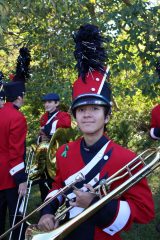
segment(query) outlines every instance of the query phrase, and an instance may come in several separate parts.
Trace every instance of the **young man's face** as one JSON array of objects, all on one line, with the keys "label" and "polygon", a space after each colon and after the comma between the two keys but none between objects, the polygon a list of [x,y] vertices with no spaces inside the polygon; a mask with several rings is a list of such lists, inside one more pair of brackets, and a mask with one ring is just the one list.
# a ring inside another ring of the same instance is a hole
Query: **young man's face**
[{"label": "young man's face", "polygon": [[103,106],[93,105],[85,105],[87,106],[78,107],[76,110],[76,119],[78,126],[84,135],[85,134],[93,134],[101,132],[103,133],[104,129],[104,125],[107,123],[108,119],[107,117],[106,119],[104,112],[104,108]]},{"label": "young man's face", "polygon": [[59,103],[60,102],[51,100],[49,101],[45,101],[44,103],[45,111],[49,112],[50,113],[54,112],[59,104]]},{"label": "young man's face", "polygon": [[2,108],[4,104],[4,100],[1,100],[0,98],[0,108]]}]

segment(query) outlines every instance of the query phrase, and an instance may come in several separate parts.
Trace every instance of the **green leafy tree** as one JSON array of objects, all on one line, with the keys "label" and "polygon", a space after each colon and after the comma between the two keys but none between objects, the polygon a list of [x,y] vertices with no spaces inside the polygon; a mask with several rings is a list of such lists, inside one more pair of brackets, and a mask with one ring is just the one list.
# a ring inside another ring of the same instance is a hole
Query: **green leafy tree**
[{"label": "green leafy tree", "polygon": [[[155,70],[156,63],[160,54],[160,33],[159,29],[160,9],[158,4],[152,5],[147,0],[125,0],[121,1],[117,0],[112,1],[98,0],[73,0],[75,1],[67,0],[18,0],[13,1],[0,0],[0,19],[1,23],[0,32],[0,67],[7,79],[9,74],[15,70],[15,63],[19,48],[25,45],[31,50],[32,59],[31,70],[31,77],[27,84],[27,101],[24,110],[28,118],[30,128],[30,132],[37,129],[38,125],[38,118],[43,110],[41,99],[41,95],[49,91],[54,91],[60,93],[62,100],[62,105],[68,110],[71,102],[71,88],[72,84],[77,77],[77,71],[75,68],[75,60],[73,56],[74,46],[72,35],[75,30],[81,25],[87,23],[97,24],[107,39],[105,46],[109,56],[106,60],[106,65],[109,64],[111,69],[111,75],[110,80],[114,97],[114,104],[113,113],[119,105],[119,111],[115,113],[117,120],[116,127],[123,132],[121,127],[126,125],[125,129],[126,131],[122,141],[121,134],[114,130],[115,122],[112,120],[108,128],[111,135],[114,133],[116,139],[126,145],[132,146],[129,139],[142,132],[139,128],[135,128],[135,124],[143,126],[149,119],[150,110],[155,102],[157,102],[160,94],[160,80]],[[143,104],[139,103],[145,103],[146,111]],[[30,134],[31,139],[33,133]],[[136,102],[135,98],[139,99]]]}]

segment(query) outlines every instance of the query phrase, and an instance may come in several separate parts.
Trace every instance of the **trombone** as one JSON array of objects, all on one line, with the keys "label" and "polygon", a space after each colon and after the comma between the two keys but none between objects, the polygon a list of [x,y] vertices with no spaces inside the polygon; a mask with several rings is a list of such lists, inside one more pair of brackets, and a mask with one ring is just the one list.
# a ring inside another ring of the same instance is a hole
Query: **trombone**
[{"label": "trombone", "polygon": [[[38,229],[38,225],[30,225],[26,231],[26,235],[25,240],[44,240],[42,239],[50,240],[48,239],[57,240],[61,240],[65,237],[77,227],[89,218],[110,201],[114,198],[116,198],[121,195],[131,187],[137,183],[143,178],[147,176],[157,168],[160,164],[160,147],[156,148],[150,148],[146,150],[132,160],[109,178],[103,181],[100,185],[95,188],[95,190],[99,190],[104,185],[108,190],[112,183],[125,177],[128,176],[128,179],[121,184],[116,188],[106,194],[104,193],[103,197],[100,198],[97,202],[90,206],[78,215],[70,220],[66,223],[56,229],[46,233],[42,232]],[[138,168],[137,172],[133,171]],[[150,162],[146,163],[147,159]]]},{"label": "trombone", "polygon": [[[16,226],[15,225],[16,220],[17,216],[21,216],[23,220],[24,216],[25,217],[27,209],[29,198],[33,181],[29,179],[30,171],[31,173],[31,168],[35,152],[35,151],[32,145],[29,149],[27,156],[26,173],[28,174],[27,183],[27,192],[25,196],[21,200],[21,196],[19,195],[17,202],[16,208],[14,214],[12,223],[12,227]],[[24,221],[21,225],[18,238],[17,240],[20,240],[21,238],[22,231],[24,223]],[[10,231],[9,240],[13,239],[12,238],[12,236],[13,230]],[[18,214],[19,212],[20,214],[20,215]],[[21,202],[21,205],[20,203]]]}]

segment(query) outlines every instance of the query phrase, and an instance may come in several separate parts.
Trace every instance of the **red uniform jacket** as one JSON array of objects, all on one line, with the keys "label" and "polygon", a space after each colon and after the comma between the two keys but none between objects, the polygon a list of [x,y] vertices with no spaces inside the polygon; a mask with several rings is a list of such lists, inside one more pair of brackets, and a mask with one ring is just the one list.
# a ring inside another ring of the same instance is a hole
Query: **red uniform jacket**
[{"label": "red uniform jacket", "polygon": [[159,139],[160,141],[160,104],[156,105],[152,110],[151,112],[151,116],[150,131],[150,136],[154,139]]},{"label": "red uniform jacket", "polygon": [[23,179],[24,169],[24,160],[25,142],[27,130],[27,125],[26,120],[22,113],[14,107],[12,103],[5,103],[4,107],[0,110],[0,190],[16,187],[16,182],[19,183],[23,182],[22,177]]},{"label": "red uniform jacket", "polygon": [[[87,175],[89,179],[90,178],[92,169],[95,173],[98,165],[94,165],[94,159],[93,165],[89,166],[91,162],[90,162],[86,165],[83,160],[81,154],[80,148],[81,142],[81,138],[77,140],[66,145],[60,147],[57,152],[57,173],[53,183],[53,187],[47,198],[53,195],[59,189],[64,187],[68,183],[74,180],[75,177],[79,171],[83,173],[86,178],[85,183],[88,183]],[[128,230],[133,222],[142,223],[147,223],[154,218],[154,204],[150,188],[149,187],[146,178],[144,178],[138,183],[132,187],[124,193],[118,201],[126,201],[129,205],[131,212],[130,216],[126,225],[120,230]],[[100,179],[107,174],[107,178],[111,176],[134,158],[135,154],[129,150],[126,149],[117,144],[112,141],[110,141],[106,147],[101,157],[100,163],[103,162],[103,168],[100,167],[99,177],[96,172],[96,177]],[[105,232],[101,229],[97,227],[95,231],[95,235],[94,240],[110,240],[108,239],[116,240],[121,239],[119,233],[119,232],[112,236]],[[114,182],[111,186],[111,190],[115,188],[120,184],[126,179],[122,179]],[[115,214],[114,219],[118,216],[118,210]],[[79,185],[78,187],[82,187],[84,183],[83,181],[82,186]],[[87,165],[89,170],[86,169]],[[94,174],[92,178],[94,180]]]},{"label": "red uniform jacket", "polygon": [[[71,117],[69,113],[60,111],[57,111],[54,115],[53,113],[53,118],[51,120],[51,124],[50,135],[53,135],[55,133],[56,129],[61,128],[70,128],[71,126]],[[48,120],[49,116],[49,113],[47,112],[44,114],[43,114],[40,120],[40,126],[43,127],[46,125],[49,119]]]},{"label": "red uniform jacket", "polygon": [[159,104],[153,108],[151,114],[151,128],[159,127],[160,129],[160,104]]}]

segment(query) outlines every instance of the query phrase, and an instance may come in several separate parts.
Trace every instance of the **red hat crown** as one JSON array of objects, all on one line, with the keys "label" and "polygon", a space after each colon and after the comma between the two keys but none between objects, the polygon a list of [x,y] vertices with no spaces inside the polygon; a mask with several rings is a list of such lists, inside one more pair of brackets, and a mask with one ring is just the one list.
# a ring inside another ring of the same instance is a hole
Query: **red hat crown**
[{"label": "red hat crown", "polygon": [[[107,76],[109,69],[110,68],[107,68],[105,73],[103,74],[97,71],[89,72],[88,73],[86,77],[86,82],[82,81],[81,77],[80,77],[74,82],[73,87],[73,100],[79,96],[79,95],[84,94],[89,94],[87,93],[101,95],[102,90],[106,85],[105,86]],[[104,95],[104,97],[108,98],[109,96],[105,95],[107,96]],[[109,98],[108,100],[110,101]]]},{"label": "red hat crown", "polygon": [[74,82],[73,87],[72,100],[73,100],[71,108],[72,110],[79,106],[91,104],[103,105],[108,107],[110,108],[112,104],[111,101],[111,92],[109,84],[106,80],[108,76],[109,71],[109,67],[107,67],[106,70],[107,71],[103,74],[98,71],[94,71],[90,72],[86,75],[86,82],[82,81],[81,77],[80,77]]}]

